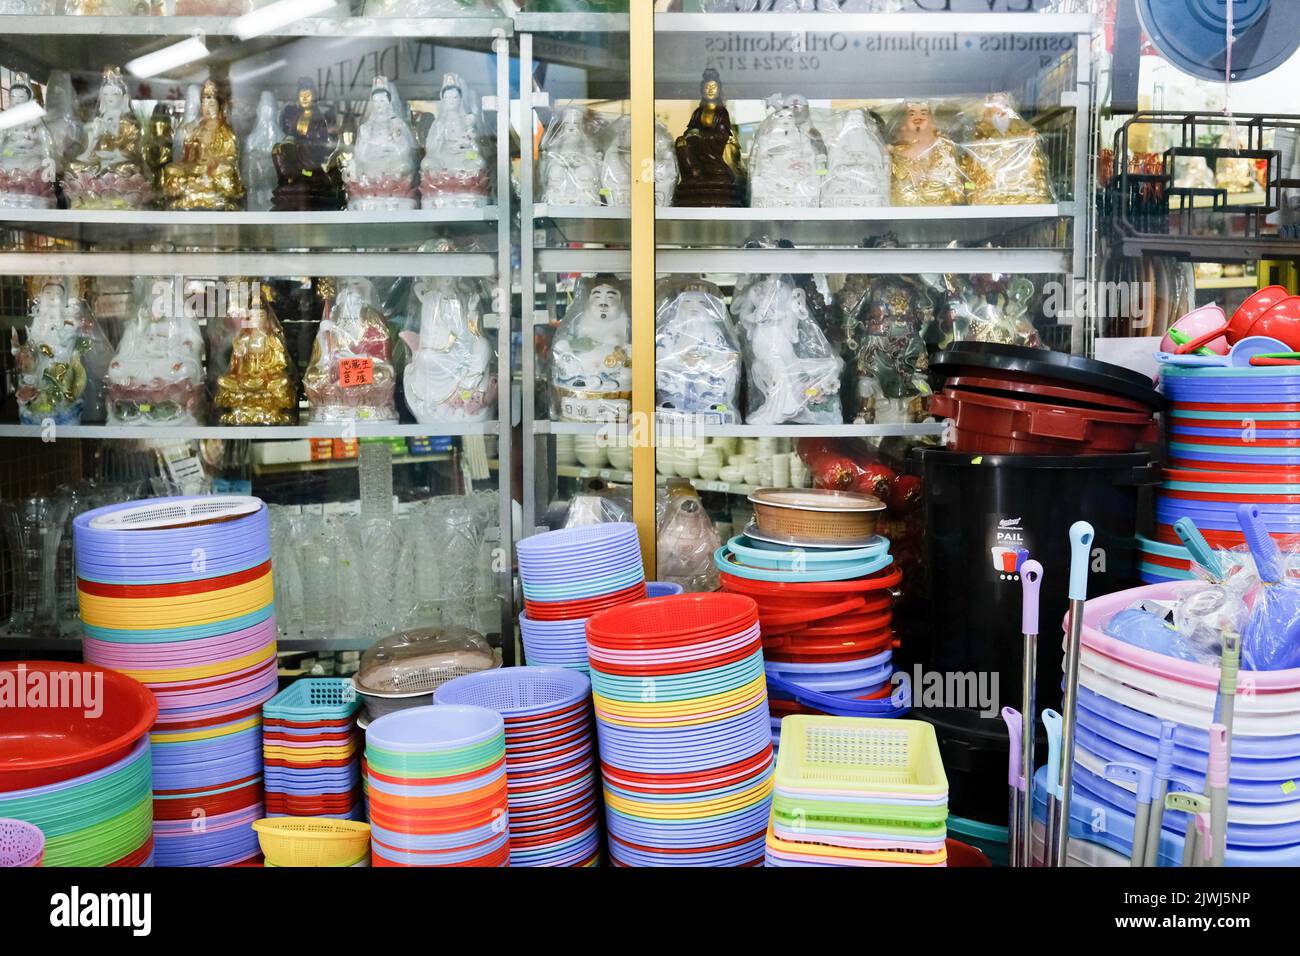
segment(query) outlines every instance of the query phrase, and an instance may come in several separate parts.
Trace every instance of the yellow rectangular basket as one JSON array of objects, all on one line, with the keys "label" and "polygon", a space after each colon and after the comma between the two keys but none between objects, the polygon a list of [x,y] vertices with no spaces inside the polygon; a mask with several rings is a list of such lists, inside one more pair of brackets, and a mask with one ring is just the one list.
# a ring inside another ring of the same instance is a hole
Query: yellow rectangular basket
[{"label": "yellow rectangular basket", "polygon": [[941,797],[947,793],[948,785],[933,726],[919,720],[792,715],[781,720],[781,741],[775,775],[777,789],[875,793],[886,792],[900,796]]}]

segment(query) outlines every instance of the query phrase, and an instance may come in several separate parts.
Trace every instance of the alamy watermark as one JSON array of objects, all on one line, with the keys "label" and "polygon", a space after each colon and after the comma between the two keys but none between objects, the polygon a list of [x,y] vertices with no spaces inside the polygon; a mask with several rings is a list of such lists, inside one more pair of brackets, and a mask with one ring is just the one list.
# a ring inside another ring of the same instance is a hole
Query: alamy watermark
[{"label": "alamy watermark", "polygon": [[28,670],[26,664],[20,663],[12,670],[0,671],[0,709],[52,709],[81,710],[86,719],[98,719],[103,713],[103,672],[87,670]]}]

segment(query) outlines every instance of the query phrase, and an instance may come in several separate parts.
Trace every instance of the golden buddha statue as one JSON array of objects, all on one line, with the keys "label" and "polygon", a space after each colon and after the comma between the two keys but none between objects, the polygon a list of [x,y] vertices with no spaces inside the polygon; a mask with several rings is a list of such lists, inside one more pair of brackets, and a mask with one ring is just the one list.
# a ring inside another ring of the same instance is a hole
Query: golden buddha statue
[{"label": "golden buddha statue", "polygon": [[915,101],[906,103],[906,116],[891,151],[892,203],[899,206],[964,205],[967,180],[956,145],[938,130],[929,102]]},{"label": "golden buddha statue", "polygon": [[68,162],[63,182],[64,191],[72,207],[113,208],[142,208],[151,201],[153,190],[142,155],[142,129],[131,107],[128,90],[119,68],[107,66],[103,73],[95,118],[87,125],[83,149]]},{"label": "golden buddha statue", "polygon": [[290,361],[282,330],[259,283],[252,288],[251,302],[231,302],[228,311],[229,321],[235,325],[228,368],[217,380],[213,402],[220,425],[297,425],[299,420],[295,369]]},{"label": "golden buddha statue", "polygon": [[238,210],[242,204],[244,191],[239,172],[236,137],[224,117],[215,83],[209,79],[202,87],[199,119],[182,130],[182,153],[163,169],[159,184],[168,208],[186,210]]},{"label": "golden buddha statue", "polygon": [[963,144],[967,154],[966,168],[973,187],[968,198],[971,205],[1001,205],[1044,204],[1054,201],[1048,177],[1047,164],[1036,129],[1019,116],[1006,93],[996,93],[987,97],[979,118],[971,130],[968,141]]}]

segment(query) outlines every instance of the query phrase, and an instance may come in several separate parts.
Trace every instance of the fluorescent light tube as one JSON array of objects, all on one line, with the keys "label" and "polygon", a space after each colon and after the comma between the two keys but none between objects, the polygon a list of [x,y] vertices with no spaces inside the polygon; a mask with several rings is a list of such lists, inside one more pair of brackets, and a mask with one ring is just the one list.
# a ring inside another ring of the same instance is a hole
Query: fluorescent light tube
[{"label": "fluorescent light tube", "polygon": [[191,37],[172,45],[129,61],[125,65],[126,71],[139,78],[150,78],[205,58],[209,55],[209,51],[203,41],[197,37]]},{"label": "fluorescent light tube", "polygon": [[0,130],[20,126],[41,119],[45,114],[45,110],[34,101],[27,101],[0,112]]}]

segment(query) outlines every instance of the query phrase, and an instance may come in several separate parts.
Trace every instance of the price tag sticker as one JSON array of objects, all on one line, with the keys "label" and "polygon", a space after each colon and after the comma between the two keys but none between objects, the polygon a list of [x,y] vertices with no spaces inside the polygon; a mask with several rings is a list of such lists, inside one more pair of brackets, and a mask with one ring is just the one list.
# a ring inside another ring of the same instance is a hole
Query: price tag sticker
[{"label": "price tag sticker", "polygon": [[345,388],[371,384],[373,380],[373,360],[368,357],[344,358],[339,361],[339,386]]}]

